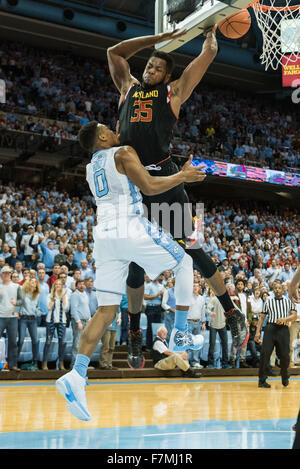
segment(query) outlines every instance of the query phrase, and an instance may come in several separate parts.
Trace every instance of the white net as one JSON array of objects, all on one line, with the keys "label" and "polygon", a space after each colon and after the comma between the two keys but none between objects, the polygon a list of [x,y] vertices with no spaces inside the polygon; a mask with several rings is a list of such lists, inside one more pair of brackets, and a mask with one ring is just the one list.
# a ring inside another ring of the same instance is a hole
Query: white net
[{"label": "white net", "polygon": [[279,65],[293,63],[300,58],[300,0],[298,6],[290,0],[283,0],[279,1],[275,0],[260,0],[251,4],[255,14],[259,28],[262,32],[263,38],[263,49],[260,57],[261,63],[265,65],[266,70],[270,67],[276,70]]}]

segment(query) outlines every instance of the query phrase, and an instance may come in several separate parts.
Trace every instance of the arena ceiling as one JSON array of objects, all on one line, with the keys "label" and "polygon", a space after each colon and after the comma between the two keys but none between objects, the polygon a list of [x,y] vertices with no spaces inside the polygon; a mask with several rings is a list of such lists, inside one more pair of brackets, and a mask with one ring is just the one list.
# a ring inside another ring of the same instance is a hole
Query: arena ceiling
[{"label": "arena ceiling", "polygon": [[149,22],[154,22],[155,0],[100,0],[100,5],[101,3],[103,9],[124,15],[130,16]]}]

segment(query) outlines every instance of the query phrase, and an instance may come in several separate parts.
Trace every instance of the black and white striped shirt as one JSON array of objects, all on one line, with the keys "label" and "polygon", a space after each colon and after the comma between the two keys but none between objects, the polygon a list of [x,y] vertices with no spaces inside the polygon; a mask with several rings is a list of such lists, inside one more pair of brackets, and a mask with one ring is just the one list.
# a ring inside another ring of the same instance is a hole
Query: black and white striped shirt
[{"label": "black and white striped shirt", "polygon": [[273,298],[268,299],[265,304],[263,308],[263,314],[267,315],[268,319],[267,323],[275,323],[280,318],[286,318],[291,315],[291,310],[296,310],[295,306],[290,299],[283,297],[279,299]]}]

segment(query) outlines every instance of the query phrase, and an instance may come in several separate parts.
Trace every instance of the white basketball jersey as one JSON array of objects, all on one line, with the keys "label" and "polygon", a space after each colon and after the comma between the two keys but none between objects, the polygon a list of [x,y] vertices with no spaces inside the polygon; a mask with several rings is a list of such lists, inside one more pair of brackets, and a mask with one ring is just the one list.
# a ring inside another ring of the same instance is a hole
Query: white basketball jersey
[{"label": "white basketball jersey", "polygon": [[101,224],[111,220],[125,217],[140,216],[143,214],[142,196],[138,187],[132,183],[127,176],[119,173],[116,168],[114,154],[120,147],[113,148],[99,151],[94,153],[91,161],[86,168],[86,179],[93,195],[97,206],[97,221]]}]

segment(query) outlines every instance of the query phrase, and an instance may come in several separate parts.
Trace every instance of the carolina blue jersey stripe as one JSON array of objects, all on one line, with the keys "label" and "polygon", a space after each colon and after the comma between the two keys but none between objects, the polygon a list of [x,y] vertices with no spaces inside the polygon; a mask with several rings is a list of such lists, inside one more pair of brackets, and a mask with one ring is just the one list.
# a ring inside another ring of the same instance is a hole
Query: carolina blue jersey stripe
[{"label": "carolina blue jersey stripe", "polygon": [[141,219],[148,233],[156,244],[160,246],[169,252],[179,264],[185,255],[184,249],[180,246],[169,236],[162,231],[158,229],[155,225],[150,223],[147,219],[143,218]]}]

